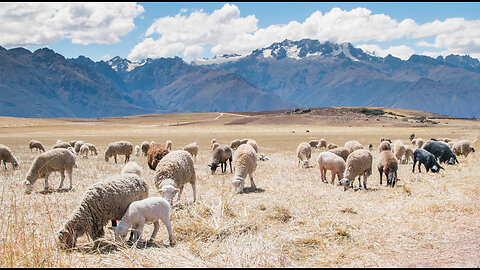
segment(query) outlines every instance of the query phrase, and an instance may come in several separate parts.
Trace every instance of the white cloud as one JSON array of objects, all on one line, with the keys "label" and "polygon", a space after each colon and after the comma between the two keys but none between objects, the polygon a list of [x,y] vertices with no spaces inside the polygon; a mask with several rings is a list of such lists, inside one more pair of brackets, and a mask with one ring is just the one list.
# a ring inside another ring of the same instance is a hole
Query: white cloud
[{"label": "white cloud", "polygon": [[47,45],[66,38],[72,40],[72,43],[79,44],[89,44],[93,43],[112,44],[120,41],[119,37],[124,36],[135,28],[134,19],[140,14],[144,12],[143,6],[133,3],[43,3],[39,2],[35,3],[15,3],[0,3],[0,45],[8,46]]},{"label": "white cloud", "polygon": [[389,54],[390,54],[395,57],[399,58],[403,60],[407,60],[411,55],[415,53],[415,50],[405,45],[396,46],[392,46],[386,49],[382,49],[379,45],[373,44],[361,44],[354,47],[356,47],[362,49],[362,50],[375,56],[381,57],[385,57]]}]

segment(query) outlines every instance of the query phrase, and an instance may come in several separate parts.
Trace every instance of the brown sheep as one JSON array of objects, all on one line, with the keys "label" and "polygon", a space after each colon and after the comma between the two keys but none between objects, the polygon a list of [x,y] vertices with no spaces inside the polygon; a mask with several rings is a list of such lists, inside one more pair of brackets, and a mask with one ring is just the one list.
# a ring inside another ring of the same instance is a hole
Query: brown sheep
[{"label": "brown sheep", "polygon": [[168,151],[162,144],[155,143],[150,146],[150,147],[147,153],[147,161],[148,165],[151,170],[155,170],[158,163],[163,157],[169,153],[169,149]]}]

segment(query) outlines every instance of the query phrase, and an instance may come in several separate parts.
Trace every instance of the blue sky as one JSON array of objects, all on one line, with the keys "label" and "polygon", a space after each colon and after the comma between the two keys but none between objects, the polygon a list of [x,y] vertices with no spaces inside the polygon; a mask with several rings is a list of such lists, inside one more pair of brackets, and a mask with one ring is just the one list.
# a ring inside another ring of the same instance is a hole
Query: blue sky
[{"label": "blue sky", "polygon": [[225,53],[248,54],[254,49],[268,46],[272,43],[286,38],[294,40],[309,38],[328,40],[339,43],[348,42],[375,55],[384,56],[389,53],[404,59],[413,53],[429,55],[468,54],[480,58],[480,3],[426,3],[330,2],[280,3],[214,2],[203,3],[193,2],[165,3],[140,2],[127,4],[75,3],[0,3],[0,45],[9,48],[21,46],[33,50],[43,47],[48,47],[68,58],[84,55],[95,60],[109,59],[115,56],[137,60],[149,57],[153,58],[178,56],[188,59],[207,57]]}]

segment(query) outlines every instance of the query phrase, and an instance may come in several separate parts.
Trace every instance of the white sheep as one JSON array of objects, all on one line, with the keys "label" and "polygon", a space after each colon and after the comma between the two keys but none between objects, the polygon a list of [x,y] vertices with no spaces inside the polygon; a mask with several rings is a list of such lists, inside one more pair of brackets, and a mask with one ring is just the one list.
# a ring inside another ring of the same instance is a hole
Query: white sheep
[{"label": "white sheep", "polygon": [[171,140],[167,140],[165,144],[165,148],[170,151],[172,150],[172,144],[173,144]]},{"label": "white sheep", "polygon": [[416,147],[419,148],[423,146],[424,144],[424,140],[421,138],[417,138],[416,141]]},{"label": "white sheep", "polygon": [[190,183],[193,190],[193,201],[196,202],[196,176],[194,166],[194,162],[191,154],[183,150],[176,150],[170,152],[161,159],[158,163],[155,170],[155,186],[158,192],[173,205],[173,199],[178,191],[178,201],[179,201],[184,187],[186,183]]},{"label": "white sheep", "polygon": [[45,192],[49,192],[48,182],[48,178],[51,172],[59,171],[61,175],[61,179],[60,184],[58,189],[60,190],[62,188],[65,177],[65,171],[67,171],[70,183],[69,190],[73,189],[72,182],[72,172],[74,167],[76,167],[76,158],[74,154],[68,150],[63,148],[58,148],[47,151],[39,155],[35,158],[27,175],[25,180],[26,192],[28,194],[30,194],[33,188],[33,184],[40,178],[44,177],[45,181]]},{"label": "white sheep", "polygon": [[31,148],[31,152],[33,148],[35,148],[40,152],[44,152],[46,151],[44,146],[41,141],[35,140],[30,140],[29,145],[30,150]]},{"label": "white sheep", "polygon": [[97,157],[98,154],[96,146],[90,143],[85,143],[85,146],[86,144],[88,148],[90,153],[94,153]]},{"label": "white sheep", "polygon": [[382,141],[379,146],[378,148],[378,152],[380,153],[384,151],[391,150],[391,146],[389,142],[387,141]]},{"label": "white sheep", "polygon": [[63,148],[67,149],[67,148],[71,147],[74,148],[69,144],[71,143],[65,142],[60,142],[62,141],[58,142],[57,140],[57,142],[52,148],[52,149]]},{"label": "white sheep", "polygon": [[327,143],[325,139],[323,138],[322,137],[319,141],[318,148],[322,149],[327,147]]},{"label": "white sheep", "polygon": [[141,149],[142,151],[144,156],[147,156],[147,153],[152,144],[147,141],[142,141],[141,145]]},{"label": "white sheep", "polygon": [[185,146],[183,149],[184,150],[188,152],[194,157],[194,161],[196,162],[196,157],[198,153],[198,146],[196,141]]},{"label": "white sheep", "polygon": [[356,176],[359,176],[358,181],[359,179],[359,188],[361,188],[361,183],[360,176],[364,175],[363,176],[363,188],[367,190],[367,177],[372,174],[372,163],[373,159],[372,154],[367,150],[363,149],[359,149],[352,152],[348,157],[346,161],[346,168],[342,180],[340,180],[340,184],[344,186],[344,190],[346,190],[350,187],[353,187],[353,182]]},{"label": "white sheep", "polygon": [[216,142],[212,144],[212,151],[214,151],[219,145],[220,144]]},{"label": "white sheep", "polygon": [[114,156],[115,163],[117,163],[117,155],[125,155],[125,159],[124,163],[127,163],[133,151],[133,146],[130,142],[126,141],[116,141],[118,142],[111,143],[108,145],[106,149],[104,155],[106,163],[112,155],[113,156]]},{"label": "white sheep", "polygon": [[308,168],[309,166],[309,160],[311,157],[312,148],[311,148],[310,144],[306,142],[303,142],[299,144],[296,150],[296,153],[298,158],[297,167],[301,164],[301,167],[304,168]]},{"label": "white sheep", "polygon": [[175,244],[175,238],[173,234],[172,226],[170,220],[170,205],[168,201],[161,197],[152,197],[137,201],[132,202],[127,209],[118,226],[112,228],[114,231],[116,241],[125,241],[125,237],[131,227],[135,232],[133,239],[133,242],[142,241],[142,235],[145,224],[150,223],[154,223],[154,229],[149,241],[153,241],[160,228],[159,219],[163,222],[167,229],[169,240],[171,246]]},{"label": "white sheep", "polygon": [[83,155],[83,158],[88,158],[88,154],[89,150],[88,146],[85,144],[83,144],[80,148],[79,153],[77,154],[82,155]]},{"label": "white sheep", "polygon": [[417,139],[412,139],[411,142],[413,146],[416,146],[417,144],[416,145]]},{"label": "white sheep", "polygon": [[78,154],[82,145],[84,144],[84,141],[76,141],[74,145],[75,152]]},{"label": "white sheep", "polygon": [[251,145],[254,149],[257,154],[258,152],[258,146],[255,140],[251,139],[249,139],[246,144],[247,144]]},{"label": "white sheep", "polygon": [[136,145],[134,148],[134,152],[135,156],[139,156],[141,151],[141,149],[139,145]]},{"label": "white sheep", "polygon": [[241,146],[241,141],[239,139],[236,139],[232,140],[230,144],[230,148],[234,150],[237,149],[240,144]]},{"label": "white sheep", "polygon": [[142,174],[142,169],[136,162],[130,161],[132,162],[128,162],[123,168],[121,172],[121,174],[132,173],[130,174],[135,174],[139,176],[143,175]]},{"label": "white sheep", "polygon": [[213,148],[213,146],[216,142],[217,143],[216,139],[212,139],[211,142],[211,143],[210,147]]},{"label": "white sheep", "polygon": [[70,146],[71,147],[65,148],[68,150],[73,154],[74,154],[74,156],[78,155],[75,153],[75,149],[74,148]]},{"label": "white sheep", "polygon": [[350,153],[358,149],[363,149],[363,145],[358,142],[359,141],[353,140],[349,140],[351,141],[347,141],[344,145],[345,148],[349,150]]},{"label": "white sheep", "polygon": [[405,154],[405,146],[402,140],[395,140],[393,143],[393,152],[395,156],[401,163],[401,164],[405,164],[405,159],[403,158]]},{"label": "white sheep", "polygon": [[251,145],[247,144],[241,144],[234,153],[233,160],[235,168],[235,174],[232,181],[235,190],[240,193],[243,192],[247,175],[248,175],[250,180],[251,186],[250,188],[254,190],[257,188],[253,179],[253,173],[255,172],[257,165],[257,153]]},{"label": "white sheep", "polygon": [[470,152],[475,152],[475,150],[472,146],[470,141],[468,140],[459,140],[453,144],[452,150],[455,155],[464,155],[466,158]]},{"label": "white sheep", "polygon": [[317,161],[321,175],[321,179],[323,182],[327,182],[326,178],[326,174],[327,170],[331,170],[331,184],[334,184],[335,176],[337,176],[339,181],[343,178],[343,173],[345,170],[345,166],[346,164],[343,158],[331,152],[323,152],[318,155]]},{"label": "white sheep", "polygon": [[327,148],[329,150],[330,150],[334,149],[338,147],[336,144],[332,143],[328,143]]},{"label": "white sheep", "polygon": [[77,238],[87,233],[94,241],[104,236],[104,227],[110,220],[113,226],[116,226],[116,221],[122,219],[128,207],[132,202],[144,199],[148,197],[149,189],[147,184],[139,175],[132,173],[124,173],[107,178],[106,180],[98,182],[88,187],[78,207],[68,219],[63,227],[58,234],[58,240],[61,248],[74,248],[76,245]]},{"label": "white sheep", "polygon": [[411,159],[413,163],[414,157],[414,153],[413,148],[412,150],[409,146],[405,145],[405,153],[404,157],[405,163],[409,164],[408,163],[410,159]]},{"label": "white sheep", "polygon": [[350,152],[347,148],[343,147],[339,147],[335,148],[328,151],[331,152],[339,156],[340,157],[345,161],[346,161],[348,156],[349,156]]},{"label": "white sheep", "polygon": [[389,150],[385,150],[380,153],[380,155],[379,160],[377,166],[380,176],[380,185],[382,185],[382,177],[383,173],[384,173],[387,179],[387,186],[391,186],[394,187],[397,181],[398,160],[395,156],[393,152]]},{"label": "white sheep", "polygon": [[19,164],[16,158],[13,154],[10,148],[2,144],[0,144],[0,166],[2,161],[3,161],[4,167],[6,171],[7,167],[6,163],[9,162],[11,163],[13,169],[17,168],[17,167]]}]

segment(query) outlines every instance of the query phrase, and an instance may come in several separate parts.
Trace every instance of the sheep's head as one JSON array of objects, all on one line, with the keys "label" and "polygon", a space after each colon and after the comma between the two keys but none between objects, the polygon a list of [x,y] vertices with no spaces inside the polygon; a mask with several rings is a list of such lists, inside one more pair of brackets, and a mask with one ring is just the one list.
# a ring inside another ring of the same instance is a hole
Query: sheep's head
[{"label": "sheep's head", "polygon": [[351,188],[351,184],[353,180],[353,179],[351,180],[346,178],[342,178],[344,179],[341,179],[339,183],[344,186],[344,191],[346,191],[350,186]]},{"label": "sheep's head", "polygon": [[431,169],[433,173],[439,172],[440,169],[445,169],[439,165],[437,166],[438,165],[434,165]]},{"label": "sheep's head", "polygon": [[450,165],[454,165],[456,161],[456,157],[454,156],[452,158],[451,156],[449,160],[448,161],[449,166]]},{"label": "sheep's head", "polygon": [[211,172],[213,175],[218,167],[218,163],[212,162],[212,163],[207,165],[210,167],[211,171]]},{"label": "sheep's head", "polygon": [[245,181],[241,177],[237,176],[232,180],[232,184],[234,188],[234,190],[238,193],[242,193],[244,189],[244,185]]},{"label": "sheep's head", "polygon": [[76,241],[75,232],[72,232],[65,229],[62,229],[62,230],[58,232],[58,243],[61,249],[67,249],[74,248],[76,244]]},{"label": "sheep's head", "polygon": [[302,162],[301,160],[302,168],[310,168],[309,163],[309,161],[307,160],[303,160]]},{"label": "sheep's head", "polygon": [[116,242],[125,242],[126,237],[128,233],[131,230],[128,227],[121,224],[120,225],[112,227],[110,227],[108,228],[114,231],[115,239]]},{"label": "sheep's head", "polygon": [[173,200],[174,196],[178,193],[179,189],[174,187],[174,186],[169,184],[169,185],[162,186],[157,192],[165,199],[168,201],[169,201],[170,205],[173,206]]}]

